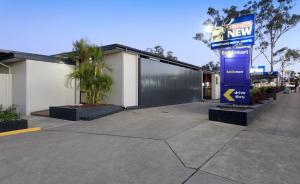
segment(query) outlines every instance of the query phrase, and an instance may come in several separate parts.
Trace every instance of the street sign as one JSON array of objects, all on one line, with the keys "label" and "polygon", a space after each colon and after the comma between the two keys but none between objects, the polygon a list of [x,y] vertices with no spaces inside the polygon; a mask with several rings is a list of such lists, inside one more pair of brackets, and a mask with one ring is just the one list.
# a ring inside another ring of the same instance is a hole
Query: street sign
[{"label": "street sign", "polygon": [[221,76],[221,103],[240,104],[250,104],[250,76],[249,72],[250,58],[250,49],[246,47],[240,47],[242,48],[228,49],[224,49],[220,50],[221,56],[221,68],[220,72]]},{"label": "street sign", "polygon": [[250,45],[254,45],[254,36],[255,32],[254,25],[254,16],[255,15],[251,14],[249,15],[243,16],[230,19],[221,21],[217,23],[217,25],[213,27],[213,29],[211,33],[211,50],[216,49],[235,46],[237,45],[241,46]]},{"label": "street sign", "polygon": [[236,89],[227,89],[224,94],[224,96],[228,101],[233,102],[236,100],[231,96],[232,94],[235,90]]},{"label": "street sign", "polygon": [[221,103],[237,104],[241,104],[245,105],[249,104],[250,100],[250,95],[249,90],[251,89],[246,86],[223,86],[221,89],[221,93],[223,94],[221,98]]},{"label": "street sign", "polygon": [[257,66],[259,67],[254,67],[250,68],[250,74],[263,74],[265,71],[265,66]]}]

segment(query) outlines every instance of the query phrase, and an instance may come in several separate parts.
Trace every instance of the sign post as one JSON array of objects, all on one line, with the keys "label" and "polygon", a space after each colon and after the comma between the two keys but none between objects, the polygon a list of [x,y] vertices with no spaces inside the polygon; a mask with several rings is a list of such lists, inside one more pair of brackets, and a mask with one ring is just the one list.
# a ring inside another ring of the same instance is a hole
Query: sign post
[{"label": "sign post", "polygon": [[250,65],[249,67],[250,61],[250,52],[249,48],[245,47],[243,48],[227,49],[223,49],[220,51],[221,57],[221,68],[220,72],[221,78],[221,103],[240,104],[250,104],[250,76],[249,71]]},{"label": "sign post", "polygon": [[240,104],[245,105],[250,104],[250,69],[250,65],[251,55],[250,46],[254,44],[254,15],[250,14],[252,15],[248,15],[226,20],[220,22],[214,27],[212,32],[211,49],[219,49],[220,53],[220,60],[221,66],[220,70],[221,78],[221,97],[220,102],[223,103],[236,104]]}]

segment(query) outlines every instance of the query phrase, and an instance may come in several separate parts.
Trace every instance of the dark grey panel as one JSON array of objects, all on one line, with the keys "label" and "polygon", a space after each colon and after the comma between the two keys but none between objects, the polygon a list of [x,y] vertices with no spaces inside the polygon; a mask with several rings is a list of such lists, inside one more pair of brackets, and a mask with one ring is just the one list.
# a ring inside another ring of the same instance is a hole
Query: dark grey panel
[{"label": "dark grey panel", "polygon": [[183,67],[160,62],[151,60],[150,59],[140,58],[139,81],[139,107],[151,107],[156,106],[167,105],[200,101],[202,97],[202,75],[200,71],[195,70],[188,68]]}]

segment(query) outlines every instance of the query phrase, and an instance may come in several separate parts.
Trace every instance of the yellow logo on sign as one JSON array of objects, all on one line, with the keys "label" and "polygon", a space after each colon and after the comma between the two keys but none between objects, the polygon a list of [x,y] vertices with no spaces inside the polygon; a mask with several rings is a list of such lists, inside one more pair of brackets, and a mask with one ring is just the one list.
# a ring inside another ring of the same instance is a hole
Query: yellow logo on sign
[{"label": "yellow logo on sign", "polygon": [[235,101],[235,100],[231,95],[234,91],[234,89],[229,89],[224,93],[224,97],[229,101]]}]

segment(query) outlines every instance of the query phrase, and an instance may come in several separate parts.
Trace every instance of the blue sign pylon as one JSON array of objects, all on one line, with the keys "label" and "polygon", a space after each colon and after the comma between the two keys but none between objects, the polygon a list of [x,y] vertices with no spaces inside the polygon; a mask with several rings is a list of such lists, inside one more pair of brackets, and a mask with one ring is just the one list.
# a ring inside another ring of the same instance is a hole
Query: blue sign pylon
[{"label": "blue sign pylon", "polygon": [[240,48],[233,48],[220,50],[221,58],[220,56],[221,64],[220,74],[221,76],[221,103],[237,104],[241,104],[246,105],[250,104],[250,76],[249,72],[250,68],[250,49],[246,47]]},{"label": "blue sign pylon", "polygon": [[213,28],[211,35],[211,49],[219,49],[220,53],[220,61],[221,65],[220,69],[221,81],[221,96],[220,103],[238,104],[249,105],[251,100],[250,97],[250,63],[251,55],[249,46],[254,45],[255,37],[255,27],[254,14],[242,16],[230,19],[226,19],[217,23]]}]

